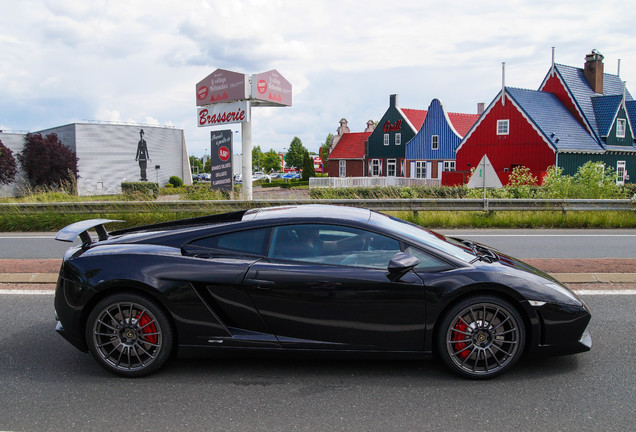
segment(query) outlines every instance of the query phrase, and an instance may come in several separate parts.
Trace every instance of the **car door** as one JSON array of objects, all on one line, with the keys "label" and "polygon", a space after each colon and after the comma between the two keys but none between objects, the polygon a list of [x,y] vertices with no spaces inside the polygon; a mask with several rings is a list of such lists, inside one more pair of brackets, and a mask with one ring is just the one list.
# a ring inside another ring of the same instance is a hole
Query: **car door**
[{"label": "car door", "polygon": [[249,269],[244,283],[252,301],[264,320],[283,346],[289,348],[313,348],[343,350],[419,350],[423,349],[425,326],[425,294],[421,279],[411,271],[395,283],[387,277],[387,266],[392,256],[401,251],[398,240],[360,229],[333,225],[302,224],[274,227],[267,260],[258,261]]}]

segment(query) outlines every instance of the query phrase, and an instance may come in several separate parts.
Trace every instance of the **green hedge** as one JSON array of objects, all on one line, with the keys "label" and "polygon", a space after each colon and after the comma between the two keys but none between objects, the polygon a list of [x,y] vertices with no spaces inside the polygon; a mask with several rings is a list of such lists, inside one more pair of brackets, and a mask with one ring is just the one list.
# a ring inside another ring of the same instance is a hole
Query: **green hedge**
[{"label": "green hedge", "polygon": [[409,187],[400,187],[394,186],[382,187],[379,186],[375,187],[334,188],[314,188],[310,190],[310,197],[316,199],[393,199],[400,198],[404,199],[413,198],[465,198],[469,190],[464,187],[452,187],[448,186],[430,187],[423,186]]},{"label": "green hedge", "polygon": [[293,179],[290,182],[281,184],[280,187],[284,189],[289,189],[297,187],[308,187],[309,183],[309,181],[305,181]]},{"label": "green hedge", "polygon": [[122,182],[121,184],[122,194],[129,197],[140,198],[144,197],[149,198],[157,198],[159,194],[159,187],[157,183],[151,182]]}]

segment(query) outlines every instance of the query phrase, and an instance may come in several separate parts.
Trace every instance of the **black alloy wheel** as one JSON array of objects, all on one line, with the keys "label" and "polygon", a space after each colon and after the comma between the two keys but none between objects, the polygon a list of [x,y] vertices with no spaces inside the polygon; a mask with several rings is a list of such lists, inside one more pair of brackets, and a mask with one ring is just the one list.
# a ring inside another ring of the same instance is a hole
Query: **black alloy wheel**
[{"label": "black alloy wheel", "polygon": [[152,373],[162,367],[169,358],[173,347],[173,332],[168,318],[164,311],[153,301],[145,297],[135,294],[115,294],[100,301],[91,312],[88,318],[86,328],[86,339],[90,352],[100,365],[111,372],[126,377],[141,377]]},{"label": "black alloy wheel", "polygon": [[523,321],[516,309],[508,302],[497,297],[484,295],[467,298],[452,307],[442,321],[437,336],[437,351],[442,359],[454,372],[466,377],[476,379],[489,379],[504,372],[517,362],[523,353],[525,338],[525,329]]}]

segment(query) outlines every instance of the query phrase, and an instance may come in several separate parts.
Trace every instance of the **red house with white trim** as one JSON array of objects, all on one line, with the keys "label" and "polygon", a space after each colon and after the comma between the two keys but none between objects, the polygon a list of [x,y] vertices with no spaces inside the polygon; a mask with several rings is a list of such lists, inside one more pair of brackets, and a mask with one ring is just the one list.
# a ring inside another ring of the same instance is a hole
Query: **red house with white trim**
[{"label": "red house with white trim", "polygon": [[368,143],[368,139],[374,129],[374,123],[371,119],[367,122],[367,126],[364,132],[351,133],[347,124],[347,120],[343,118],[340,122],[340,126],[337,130],[338,134],[333,137],[330,153],[328,157],[328,177],[361,177],[365,176],[365,163]]}]

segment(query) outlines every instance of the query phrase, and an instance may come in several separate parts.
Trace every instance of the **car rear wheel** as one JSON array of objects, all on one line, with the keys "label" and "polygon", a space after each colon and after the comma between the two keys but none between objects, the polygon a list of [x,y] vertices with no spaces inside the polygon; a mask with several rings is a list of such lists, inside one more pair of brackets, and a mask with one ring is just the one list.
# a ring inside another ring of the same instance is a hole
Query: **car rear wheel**
[{"label": "car rear wheel", "polygon": [[135,294],[116,294],[105,298],[98,303],[89,315],[86,327],[86,339],[90,352],[100,365],[106,369],[116,374],[127,377],[139,377],[151,374],[163,366],[170,356],[173,345],[173,332],[167,315],[155,302],[145,297]]},{"label": "car rear wheel", "polygon": [[509,302],[497,297],[484,295],[466,298],[451,308],[442,320],[437,336],[437,352],[445,363],[457,374],[474,379],[488,379],[503,373],[515,364],[522,355],[525,341],[525,329],[523,321],[516,309]]}]

